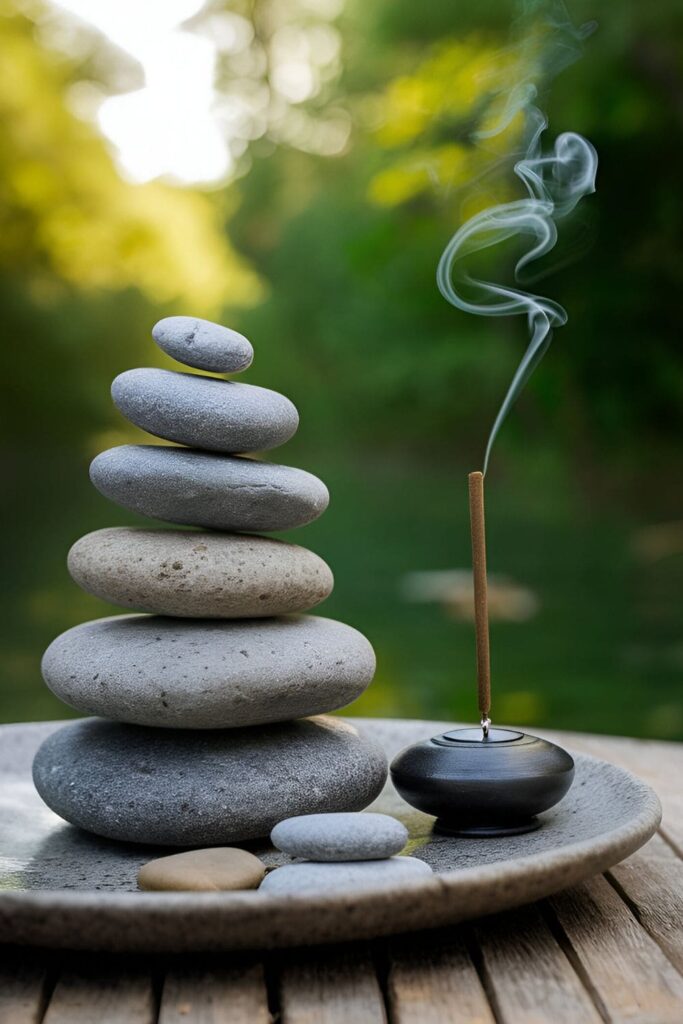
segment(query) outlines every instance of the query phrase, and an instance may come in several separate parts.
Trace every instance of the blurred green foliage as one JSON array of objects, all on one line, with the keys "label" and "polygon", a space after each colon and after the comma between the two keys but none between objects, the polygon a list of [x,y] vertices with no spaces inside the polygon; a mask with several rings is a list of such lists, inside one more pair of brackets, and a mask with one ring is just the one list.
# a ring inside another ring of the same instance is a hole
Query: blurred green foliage
[{"label": "blurred green foliage", "polygon": [[[67,98],[74,82],[98,80],[104,89],[120,57],[97,37],[76,57],[50,48],[37,31],[41,6],[4,0],[0,20],[6,75],[0,98],[0,285],[7,360],[2,448],[6,483],[2,533],[7,560],[2,597],[3,648],[0,717],[6,720],[65,714],[39,680],[40,652],[60,630],[109,610],[69,582],[64,561],[69,544],[85,531],[134,520],[96,495],[87,483],[87,459],[105,446],[139,437],[113,410],[107,393],[112,376],[133,365],[171,365],[149,340],[150,326],[164,314],[189,313],[223,320],[251,337],[258,355],[247,379],[288,393],[301,409],[302,426],[281,457],[316,472],[329,483],[334,500],[324,518],[294,538],[320,552],[334,568],[338,584],[324,611],[361,627],[378,648],[378,681],[355,707],[358,712],[448,718],[474,715],[472,629],[437,605],[410,605],[401,596],[401,578],[409,571],[467,567],[466,471],[479,465],[488,428],[525,344],[524,322],[479,320],[454,311],[439,295],[433,278],[440,253],[459,222],[484,204],[517,194],[506,150],[515,144],[518,123],[486,149],[472,143],[472,129],[496,115],[481,84],[491,67],[514,76],[517,54],[507,48],[514,5],[498,0],[470,3],[349,0],[334,22],[342,41],[340,70],[286,128],[267,128],[246,147],[235,179],[223,188],[200,191],[160,182],[136,186],[120,178],[97,128],[74,115]],[[587,41],[585,54],[542,93],[552,135],[568,129],[586,134],[600,153],[598,192],[574,221],[554,270],[537,288],[562,302],[570,315],[497,441],[489,479],[490,565],[536,593],[541,612],[528,622],[493,624],[495,711],[501,721],[683,738],[681,600],[683,546],[681,448],[683,381],[678,302],[683,285],[681,165],[683,12],[675,0],[649,4],[572,3],[573,21],[596,17],[600,29]],[[257,40],[290,11],[290,0],[211,4],[194,21],[199,32],[225,7],[253,20]],[[306,152],[305,130],[331,111],[352,125],[348,144],[335,156]],[[509,253],[490,254],[491,278],[509,276]],[[237,88],[234,72],[225,67],[220,87]]]}]

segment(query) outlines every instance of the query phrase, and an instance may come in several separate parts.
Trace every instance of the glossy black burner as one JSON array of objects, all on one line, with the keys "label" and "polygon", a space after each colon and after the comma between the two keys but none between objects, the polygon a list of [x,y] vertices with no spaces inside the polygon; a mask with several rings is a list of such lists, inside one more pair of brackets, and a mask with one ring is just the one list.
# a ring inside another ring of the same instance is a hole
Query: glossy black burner
[{"label": "glossy black burner", "polygon": [[437,818],[435,829],[446,834],[482,838],[519,834],[539,828],[540,822],[536,815],[559,802],[571,786],[574,775],[574,762],[570,755],[560,747],[534,736],[501,728],[491,728],[485,738],[481,727],[450,731],[407,748],[396,756],[391,766],[392,780],[398,792],[409,804]]}]

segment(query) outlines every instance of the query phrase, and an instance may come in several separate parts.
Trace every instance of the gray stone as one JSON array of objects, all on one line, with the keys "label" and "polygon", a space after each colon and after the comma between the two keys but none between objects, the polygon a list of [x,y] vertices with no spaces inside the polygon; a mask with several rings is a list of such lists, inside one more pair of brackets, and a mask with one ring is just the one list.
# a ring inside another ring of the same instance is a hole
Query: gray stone
[{"label": "gray stone", "polygon": [[389,815],[374,813],[329,813],[294,817],[283,821],[276,825],[271,835],[271,841],[279,849],[293,856],[313,861],[367,861],[392,857],[401,851],[408,840],[408,831],[402,823]]},{"label": "gray stone", "polygon": [[131,842],[173,846],[225,845],[267,835],[278,821],[293,814],[331,810],[358,810],[370,803],[381,791],[388,770],[383,749],[351,726],[333,718],[321,717],[236,731],[215,730],[175,732],[116,723],[98,719],[84,719],[68,725],[48,737],[35,756],[32,770],[35,786],[48,807],[73,824],[107,838]]},{"label": "gray stone", "polygon": [[327,488],[316,476],[299,469],[237,456],[220,455],[171,446],[125,445],[105,451],[94,459],[90,467],[90,476],[94,485],[104,496],[135,512],[168,522],[233,531],[281,531],[304,525],[320,516],[330,502]]},{"label": "gray stone", "polygon": [[244,370],[252,363],[253,349],[249,341],[236,331],[203,319],[184,316],[174,316],[162,319],[153,328],[152,335],[157,345],[174,359],[189,366],[215,373],[236,373]]},{"label": "gray stone", "polygon": [[131,528],[121,527],[98,530],[79,539],[69,551],[68,566],[72,577],[84,590],[112,603],[157,614],[193,618],[246,618],[274,616],[307,610],[325,599],[333,588],[333,576],[325,562],[314,553],[302,547],[265,537],[182,530]]},{"label": "gray stone", "polygon": [[270,872],[261,883],[258,891],[276,895],[321,895],[344,891],[392,889],[431,876],[433,871],[424,861],[409,857],[393,857],[383,860],[328,862],[305,862],[283,866]]},{"label": "gray stone", "polygon": [[345,624],[314,616],[238,621],[188,620],[142,615],[123,615],[83,623],[58,636],[44,653],[42,669],[45,682],[58,697],[76,709],[119,721],[175,729],[233,728],[300,717],[340,708],[359,697],[372,680],[375,664],[373,648],[362,634]]},{"label": "gray stone", "polygon": [[299,419],[297,410],[290,400],[277,392],[247,384],[226,381],[211,377],[152,368],[138,368],[126,371],[115,378],[111,390],[113,400],[120,412],[135,425],[159,437],[196,448],[229,453],[253,452],[274,448],[287,442],[297,430]]}]

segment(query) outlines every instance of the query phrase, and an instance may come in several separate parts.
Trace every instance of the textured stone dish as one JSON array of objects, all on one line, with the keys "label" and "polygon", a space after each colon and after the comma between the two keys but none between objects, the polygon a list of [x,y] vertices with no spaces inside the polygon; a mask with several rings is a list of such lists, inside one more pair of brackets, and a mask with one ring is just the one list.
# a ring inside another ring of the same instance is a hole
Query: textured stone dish
[{"label": "textured stone dish", "polygon": [[337,621],[316,616],[295,616],[263,620],[187,620],[144,615],[118,615],[80,624],[57,637],[46,651],[41,665],[45,682],[61,700],[79,710],[121,722],[176,729],[230,729],[309,716],[343,707],[361,695],[374,676],[375,656],[369,641],[353,628]]},{"label": "textured stone dish", "polygon": [[[225,950],[267,948],[351,940],[450,924],[538,900],[610,867],[643,845],[660,824],[659,800],[648,786],[624,770],[591,757],[576,755],[576,781],[566,797],[543,817],[543,826],[534,833],[497,840],[475,840],[433,835],[433,819],[401,802],[390,786],[370,809],[401,818],[411,836],[406,852],[427,862],[435,875],[384,891],[332,893],[314,898],[277,896],[266,893],[140,893],[135,879],[142,864],[159,855],[158,848],[111,843],[67,825],[43,805],[31,784],[30,765],[37,746],[64,723],[0,726],[0,941],[66,948],[139,951]],[[453,727],[453,723],[354,720],[382,742],[389,758],[408,745]],[[269,866],[289,861],[267,844],[249,843],[249,849]]]},{"label": "textured stone dish", "polygon": [[184,316],[175,316],[162,319],[153,327],[152,336],[157,345],[169,355],[183,364],[214,373],[236,373],[245,370],[252,362],[254,353],[252,345],[244,336],[229,328],[200,318]]},{"label": "textured stone dish", "polygon": [[226,453],[243,453],[271,449],[283,444],[295,434],[299,421],[298,413],[292,402],[284,396],[266,388],[209,377],[154,368],[135,368],[122,373],[112,382],[111,393],[115,405],[128,420],[153,435],[191,447]]},{"label": "textured stone dish", "polygon": [[67,725],[47,738],[36,755],[33,767],[34,784],[45,803],[65,820],[106,838],[166,846],[196,846],[227,845],[268,835],[279,820],[311,810],[357,811],[365,807],[379,794],[387,776],[387,762],[380,745],[341,720],[319,717],[239,730],[165,730],[120,724],[102,719],[84,719]]},{"label": "textured stone dish", "polygon": [[203,531],[114,527],[95,531],[80,538],[71,548],[68,558],[69,573],[79,586],[103,600],[129,608],[168,616],[236,619],[277,616],[309,609],[323,601],[332,591],[333,575],[326,563],[317,555],[303,547],[270,538],[247,535],[221,534]]},{"label": "textured stone dish", "polygon": [[90,465],[91,482],[104,496],[124,507],[149,517],[186,525],[238,532],[280,531],[302,526],[319,517],[327,508],[330,492],[317,477],[300,469],[236,456],[222,455],[184,448],[159,445],[126,445],[109,449],[96,457]]}]

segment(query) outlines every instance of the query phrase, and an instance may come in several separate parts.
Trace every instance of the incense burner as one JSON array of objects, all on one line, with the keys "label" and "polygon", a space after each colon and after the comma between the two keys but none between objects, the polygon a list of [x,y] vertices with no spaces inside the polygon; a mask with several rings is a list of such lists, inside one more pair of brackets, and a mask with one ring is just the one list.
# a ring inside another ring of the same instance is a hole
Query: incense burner
[{"label": "incense burner", "polygon": [[517,731],[498,728],[466,728],[447,732],[409,747],[397,755],[390,768],[394,787],[409,804],[437,818],[434,829],[445,834],[484,838],[525,833],[538,828],[541,823],[537,815],[558,803],[570,788],[574,777],[574,760],[565,750],[543,739]]}]

